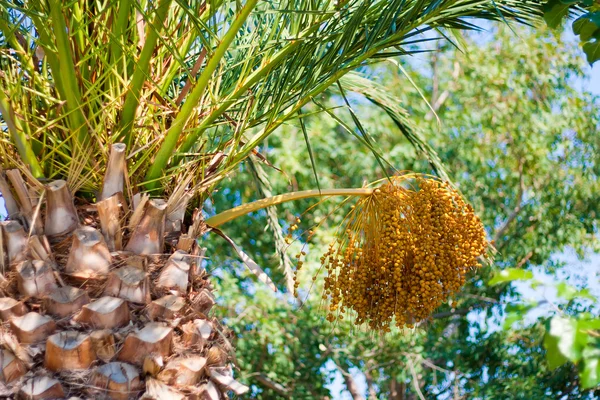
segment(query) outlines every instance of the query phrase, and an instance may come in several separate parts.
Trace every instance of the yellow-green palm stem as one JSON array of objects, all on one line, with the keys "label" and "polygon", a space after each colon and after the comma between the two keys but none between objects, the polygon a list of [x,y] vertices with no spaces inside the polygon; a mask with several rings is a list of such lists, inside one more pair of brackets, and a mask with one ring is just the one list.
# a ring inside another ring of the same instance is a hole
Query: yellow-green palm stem
[{"label": "yellow-green palm stem", "polygon": [[8,14],[5,10],[0,10],[0,31],[4,35],[5,39],[10,45],[14,49],[16,49],[18,54],[21,58],[25,66],[26,64],[26,69],[32,76],[35,69],[31,55],[27,51],[27,49],[23,48],[17,39],[17,36],[15,35],[16,29],[8,25],[7,21],[10,21]]},{"label": "yellow-green palm stem", "polygon": [[248,90],[284,61],[287,56],[292,53],[302,44],[303,40],[318,30],[322,23],[328,17],[323,17],[323,19],[313,24],[298,35],[298,39],[290,41],[284,48],[280,50],[249,75],[242,84],[238,86],[232,94],[222,101],[220,105],[205,118],[196,129],[187,136],[184,140],[178,151],[180,153],[184,153],[188,152],[207,128],[211,124],[220,116],[226,112],[239,98],[248,92]]},{"label": "yellow-green palm stem", "polygon": [[[49,0],[48,4],[50,11],[51,19],[55,40],[56,58],[53,60],[58,61],[58,65],[53,65],[53,78],[60,74],[66,102],[65,106],[69,111],[67,115],[70,122],[70,128],[75,133],[76,143],[83,148],[89,140],[86,128],[86,122],[82,108],[82,97],[77,79],[77,75],[70,41],[69,30],[66,25],[63,12],[63,3],[57,0]],[[41,23],[48,23],[44,21]]]},{"label": "yellow-green palm stem", "polygon": [[148,79],[152,55],[154,52],[161,33],[160,30],[164,28],[165,23],[172,0],[162,0],[158,2],[155,11],[155,15],[151,25],[146,28],[146,35],[145,42],[133,73],[129,90],[126,96],[121,116],[119,138],[131,148],[132,130],[138,106],[140,101],[141,93],[144,84]]},{"label": "yellow-green palm stem", "polygon": [[23,162],[30,167],[32,174],[37,178],[43,177],[43,172],[38,162],[36,155],[32,149],[31,144],[23,130],[18,119],[13,119],[13,113],[10,107],[9,99],[5,96],[4,92],[0,89],[0,115],[4,120],[10,134],[13,142]]},{"label": "yellow-green palm stem", "polygon": [[259,0],[247,0],[236,18],[232,23],[211,56],[191,92],[186,99],[168,131],[157,153],[154,161],[148,170],[146,176],[146,187],[149,189],[156,189],[160,187],[160,181],[157,181],[162,175],[170,157],[172,156],[180,136],[184,130],[185,126],[190,119],[200,100],[209,84],[212,74],[216,70],[230,45],[252,11],[257,4]]},{"label": "yellow-green palm stem", "polygon": [[291,201],[308,198],[326,197],[335,196],[368,196],[372,194],[375,189],[371,188],[356,188],[352,189],[342,189],[310,190],[288,193],[259,200],[254,202],[241,205],[209,218],[205,221],[208,226],[213,227],[217,227],[238,217],[268,207]]},{"label": "yellow-green palm stem", "polygon": [[119,3],[117,12],[116,13],[116,23],[113,23],[112,30],[113,36],[113,40],[110,41],[110,45],[112,57],[111,61],[115,64],[118,72],[122,71],[122,63],[121,59],[123,52],[122,48],[125,40],[124,35],[127,29],[127,22],[130,15],[131,8],[133,1],[131,0],[124,0]]}]

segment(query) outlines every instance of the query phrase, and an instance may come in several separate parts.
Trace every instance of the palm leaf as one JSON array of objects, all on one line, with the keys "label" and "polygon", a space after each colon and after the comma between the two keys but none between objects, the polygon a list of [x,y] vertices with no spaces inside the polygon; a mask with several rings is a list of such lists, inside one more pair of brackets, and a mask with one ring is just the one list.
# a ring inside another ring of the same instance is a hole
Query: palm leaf
[{"label": "palm leaf", "polygon": [[[488,0],[353,0],[340,4],[324,0],[247,3],[242,5],[215,0],[207,8],[204,3],[163,0],[157,3],[114,2],[94,3],[75,1],[63,4],[53,0],[46,4],[3,1],[1,7],[0,41],[9,51],[2,54],[1,65],[25,72],[2,76],[2,88],[8,101],[13,101],[20,85],[30,90],[26,102],[15,102],[3,112],[10,119],[10,107],[22,120],[22,131],[32,135],[34,154],[21,151],[20,155],[32,167],[41,161],[44,176],[57,176],[69,169],[60,167],[78,159],[77,152],[86,154],[83,173],[100,167],[88,161],[90,149],[104,161],[109,143],[124,138],[131,143],[132,158],[130,175],[137,186],[145,180],[151,188],[167,184],[168,178],[186,165],[187,154],[194,154],[201,147],[211,153],[222,151],[230,155],[217,174],[224,176],[249,156],[258,144],[285,123],[295,118],[300,109],[351,71],[391,55],[410,55],[424,50],[418,46],[432,39],[421,35],[433,29],[443,34],[445,29],[477,29],[476,19],[518,22],[532,24],[542,16],[542,1]],[[41,48],[45,51],[41,61],[35,51]],[[245,120],[242,129],[230,122]]]},{"label": "palm leaf", "polygon": [[[289,293],[294,293],[294,273],[292,269],[292,262],[287,252],[288,246],[285,241],[285,236],[279,220],[276,207],[268,207],[266,210],[268,227],[272,232],[274,239],[277,254],[280,261],[280,265],[285,277],[286,287]],[[249,158],[249,163],[250,171],[253,177],[260,197],[265,198],[273,196],[268,179],[267,175],[260,164]]]},{"label": "palm leaf", "polygon": [[372,103],[382,109],[391,118],[398,129],[406,138],[421,154],[429,163],[434,172],[445,180],[449,179],[444,166],[436,152],[427,142],[423,135],[411,120],[408,111],[401,107],[401,100],[393,96],[384,86],[357,73],[350,73],[340,80],[342,85],[352,91],[361,94]]}]

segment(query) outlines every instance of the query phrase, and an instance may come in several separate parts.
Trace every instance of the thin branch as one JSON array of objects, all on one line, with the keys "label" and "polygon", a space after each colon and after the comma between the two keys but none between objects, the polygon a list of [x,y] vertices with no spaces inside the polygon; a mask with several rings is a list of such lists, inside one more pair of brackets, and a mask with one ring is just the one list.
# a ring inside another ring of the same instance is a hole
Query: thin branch
[{"label": "thin branch", "polygon": [[454,381],[453,390],[453,400],[460,400],[461,398],[459,391],[459,382],[458,377],[455,377]]},{"label": "thin branch", "polygon": [[516,205],[512,212],[508,217],[504,223],[496,232],[494,236],[494,243],[497,243],[503,236],[506,232],[511,223],[514,221],[522,209],[522,204],[524,192],[525,191],[523,175],[523,162],[524,161],[520,160],[519,165],[519,188],[518,193],[516,199]]},{"label": "thin branch", "polygon": [[360,394],[358,387],[355,381],[353,376],[339,364],[334,360],[332,360],[342,375],[344,379],[346,387],[349,392],[354,400],[364,400],[363,394]]},{"label": "thin branch", "polygon": [[258,382],[263,386],[267,388],[272,390],[281,396],[286,397],[286,398],[290,397],[289,389],[278,383],[272,380],[262,373],[255,374],[251,377]]},{"label": "thin branch", "polygon": [[526,256],[521,259],[515,267],[516,268],[521,268],[533,255],[534,254],[533,251],[529,251],[526,255]]},{"label": "thin branch", "polygon": [[[376,370],[386,366],[396,364],[398,363],[397,360],[394,360],[383,363],[380,363],[372,366],[366,369],[366,373],[370,373],[370,371]],[[370,354],[370,356],[375,356],[378,354]],[[369,356],[369,354],[365,354],[365,358],[367,356]]]},{"label": "thin branch", "polygon": [[436,319],[440,319],[445,318],[456,315],[466,315],[474,309],[474,307],[467,307],[469,308],[456,309],[452,309],[454,310],[444,312],[436,313],[431,316],[431,318]]},{"label": "thin branch", "polygon": [[374,385],[373,378],[369,371],[367,369],[364,373],[367,385],[368,390],[369,400],[376,400],[377,398],[377,394]]},{"label": "thin branch", "polygon": [[437,371],[441,372],[445,374],[450,374],[456,371],[451,371],[447,369],[440,367],[431,361],[427,359],[423,359],[421,356],[421,363],[426,366],[436,371]]},{"label": "thin branch", "polygon": [[492,298],[484,296],[477,295],[471,294],[463,294],[462,296],[466,297],[480,300],[491,303],[497,304],[501,303],[499,300]]},{"label": "thin branch", "polygon": [[[438,95],[439,89],[439,82],[437,68],[437,54],[434,60],[432,60],[433,78],[433,90],[431,102],[431,110],[429,110],[426,116],[426,119],[429,120],[433,117],[447,100],[450,96],[451,92],[450,93],[451,84],[449,89],[444,90],[441,94]],[[454,62],[454,68],[452,74],[453,82],[457,81],[461,71],[459,62]]]},{"label": "thin branch", "polygon": [[414,366],[413,360],[409,358],[409,363],[408,361],[409,369],[410,369],[413,380],[413,384],[418,395],[421,400],[425,400],[425,398],[419,386],[419,383],[417,375]]}]

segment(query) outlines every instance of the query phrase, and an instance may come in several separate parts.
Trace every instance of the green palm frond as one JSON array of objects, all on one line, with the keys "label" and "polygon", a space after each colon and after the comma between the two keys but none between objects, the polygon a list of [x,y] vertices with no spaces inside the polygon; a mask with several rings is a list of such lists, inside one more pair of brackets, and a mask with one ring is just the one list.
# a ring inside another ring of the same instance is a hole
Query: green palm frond
[{"label": "green palm frond", "polygon": [[[31,2],[0,1],[0,111],[5,128],[1,141],[4,152],[21,156],[36,177],[86,177],[72,186],[90,192],[97,190],[97,172],[105,162],[110,143],[123,140],[129,144],[129,172],[132,183],[140,189],[171,190],[170,180],[193,159],[220,152],[227,156],[211,173],[214,184],[231,171],[281,125],[297,118],[302,107],[340,81],[345,88],[353,80],[344,78],[349,73],[390,56],[416,54],[432,37],[423,33],[451,29],[477,29],[477,20],[483,19],[533,24],[542,16],[542,1],[486,0],[353,0],[347,1],[305,0],[228,2],[223,1],[189,2],[166,0],[155,2],[109,1]],[[383,109],[397,116],[399,129],[440,169],[430,149],[407,128],[407,116],[392,106]],[[379,105],[392,103],[369,98]],[[75,175],[70,164],[78,164]],[[196,172],[207,178],[201,167]]]},{"label": "green palm frond", "polygon": [[[276,207],[268,207],[266,210],[267,226],[273,236],[275,244],[275,248],[280,264],[280,268],[284,274],[286,287],[289,293],[294,293],[294,272],[292,268],[292,261],[287,251],[289,245],[285,241],[285,235],[282,227],[280,223]],[[268,177],[262,166],[249,157],[249,168],[255,184],[258,193],[260,197],[265,198],[272,197],[273,195]]]},{"label": "green palm frond", "polygon": [[[71,190],[92,198],[98,193],[112,143],[127,143],[127,198],[141,191],[170,196],[172,209],[196,194],[201,195],[190,204],[199,205],[228,174],[239,170],[240,164],[252,156],[264,160],[257,148],[284,124],[297,124],[302,130],[317,183],[318,173],[310,145],[310,133],[301,122],[303,117],[321,112],[332,117],[347,132],[369,148],[386,174],[394,170],[362,125],[346,96],[346,92],[356,92],[383,109],[393,120],[400,131],[430,163],[439,176],[447,176],[435,152],[421,136],[399,101],[388,94],[385,88],[357,72],[394,57],[404,57],[424,52],[431,41],[448,39],[453,31],[478,29],[478,20],[489,20],[534,25],[542,16],[542,0],[289,0],[201,1],[165,0],[34,1],[0,0],[0,167],[20,167],[30,179],[66,179]],[[281,243],[280,224],[272,209],[267,212],[270,227]],[[285,274],[291,287],[291,266],[280,242],[279,253]],[[323,93],[341,99],[339,113],[324,105]],[[259,195],[268,196],[268,186],[256,173]],[[258,270],[246,255],[250,269]]]},{"label": "green palm frond", "polygon": [[343,77],[340,81],[342,85],[349,90],[362,95],[369,101],[383,110],[392,120],[398,129],[429,163],[434,172],[445,180],[449,180],[445,167],[436,152],[427,142],[422,134],[410,118],[408,111],[402,107],[400,99],[396,98],[382,85],[357,73],[353,72]]}]

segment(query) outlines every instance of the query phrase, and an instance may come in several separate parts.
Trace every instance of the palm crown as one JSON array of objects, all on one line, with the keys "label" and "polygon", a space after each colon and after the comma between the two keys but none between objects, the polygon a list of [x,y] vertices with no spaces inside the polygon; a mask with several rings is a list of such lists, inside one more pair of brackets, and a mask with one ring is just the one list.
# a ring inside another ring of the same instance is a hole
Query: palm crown
[{"label": "palm crown", "polygon": [[[2,147],[4,163],[21,158],[36,178],[66,177],[71,189],[97,190],[110,143],[123,142],[128,146],[129,176],[133,186],[144,190],[173,191],[176,183],[170,178],[186,176],[203,194],[248,156],[261,157],[255,149],[282,124],[299,119],[304,106],[313,102],[317,111],[325,111],[314,98],[328,90],[366,92],[351,72],[387,58],[419,52],[418,44],[434,39],[427,31],[446,38],[456,29],[473,29],[472,18],[531,22],[540,15],[540,1],[348,1],[236,2],[181,2],[169,0],[154,2],[73,2],[66,5],[54,0],[46,2],[4,3],[0,28],[3,42],[0,111],[7,127]],[[427,152],[399,108],[394,107],[404,133]],[[358,135],[370,147],[369,136]]]}]

